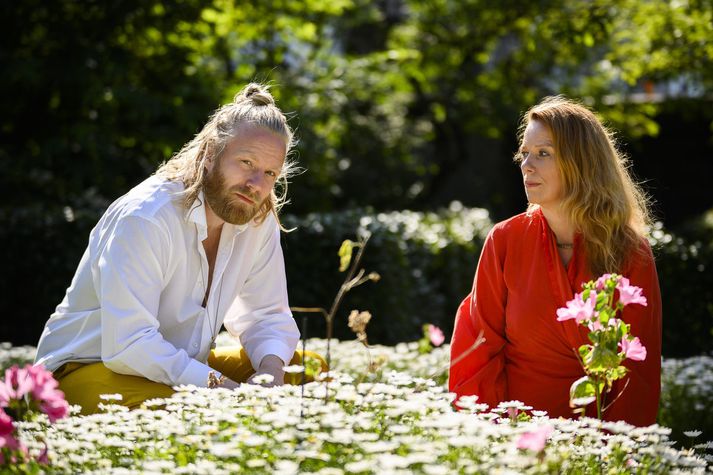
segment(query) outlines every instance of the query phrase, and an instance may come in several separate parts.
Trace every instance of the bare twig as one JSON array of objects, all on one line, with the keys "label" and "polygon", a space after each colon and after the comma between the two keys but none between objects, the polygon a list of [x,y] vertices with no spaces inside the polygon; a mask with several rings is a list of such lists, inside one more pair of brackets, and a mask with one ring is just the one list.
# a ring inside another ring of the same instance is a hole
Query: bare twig
[{"label": "bare twig", "polygon": [[[471,353],[480,346],[486,341],[485,336],[484,338],[483,333],[482,329],[478,336],[471,346],[463,353],[451,362],[450,360],[446,365],[440,367],[430,374],[426,379],[428,380],[432,380],[444,371],[458,364],[462,361]],[[420,386],[415,387],[420,389]]]},{"label": "bare twig", "polygon": [[[355,275],[357,269],[360,263],[366,244],[371,236],[368,232],[354,246],[359,248],[355,257],[351,262],[345,279],[336,295],[329,312],[322,308],[316,307],[291,307],[292,312],[313,313],[320,313],[325,317],[327,327],[326,331],[327,345],[326,359],[328,371],[331,371],[331,341],[333,334],[333,322],[338,308],[345,294],[353,288],[364,283],[369,280],[374,280],[379,276],[371,273],[365,277],[363,268]],[[329,378],[325,378],[325,403],[328,399],[328,386]]]},{"label": "bare twig", "polygon": [[630,377],[629,379],[628,377],[622,389],[612,401],[606,407],[602,409],[602,413],[603,413],[611,407],[621,396],[628,386],[630,381]]}]

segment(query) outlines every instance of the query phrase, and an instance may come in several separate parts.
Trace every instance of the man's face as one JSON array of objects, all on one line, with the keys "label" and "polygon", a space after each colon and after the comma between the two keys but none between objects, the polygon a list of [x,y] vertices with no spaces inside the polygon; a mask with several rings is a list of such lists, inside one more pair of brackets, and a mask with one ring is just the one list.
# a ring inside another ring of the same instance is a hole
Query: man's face
[{"label": "man's face", "polygon": [[254,218],[263,203],[270,198],[275,182],[281,171],[286,153],[286,139],[267,128],[250,124],[244,124],[237,128],[236,134],[229,142],[221,155],[206,162],[207,173],[205,178],[204,192],[209,208],[223,221],[237,225],[246,224]]}]

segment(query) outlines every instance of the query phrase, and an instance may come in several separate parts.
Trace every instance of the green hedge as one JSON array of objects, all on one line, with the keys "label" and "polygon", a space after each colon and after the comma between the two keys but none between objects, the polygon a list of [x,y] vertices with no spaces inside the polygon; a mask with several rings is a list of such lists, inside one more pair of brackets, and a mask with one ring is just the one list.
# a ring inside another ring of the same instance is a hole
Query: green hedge
[{"label": "green hedge", "polygon": [[[291,305],[329,307],[344,277],[338,270],[338,248],[344,239],[354,239],[366,230],[372,234],[364,254],[363,268],[382,274],[378,283],[369,282],[347,294],[336,319],[335,336],[345,338],[354,337],[345,324],[351,309],[368,310],[374,315],[368,329],[370,342],[387,344],[418,339],[423,322],[439,325],[449,338],[458,304],[470,288],[483,240],[492,225],[486,210],[464,208],[455,202],[449,209],[433,212],[406,211],[381,213],[366,209],[302,216],[285,215],[284,223],[295,231],[282,235]],[[0,341],[11,341],[16,344],[36,344],[46,319],[60,301],[86,245],[88,234],[104,207],[88,194],[81,213],[63,209],[18,209],[11,215],[0,215],[0,245],[6,252],[6,276],[0,280],[1,300]],[[694,356],[711,352],[713,347],[713,214],[709,213],[678,235],[666,232],[659,223],[652,231],[651,241],[655,249],[664,305],[663,353],[668,357]],[[312,314],[309,318],[308,336],[325,337],[322,318]],[[300,325],[303,317],[296,315]]]},{"label": "green hedge", "polygon": [[[364,256],[364,266],[367,271],[375,270],[383,276],[381,282],[365,284],[346,296],[336,320],[336,337],[352,338],[345,323],[350,309],[369,310],[373,315],[369,328],[370,341],[387,344],[418,339],[422,323],[433,323],[442,327],[448,337],[452,331],[454,315],[458,305],[470,287],[483,240],[493,223],[484,209],[467,209],[455,203],[448,209],[434,213],[402,212],[378,213],[367,210],[352,210],[340,213],[312,214],[301,218],[290,216],[285,218],[286,224],[297,229],[284,238],[291,304],[297,306],[319,306],[328,308],[344,277],[339,274],[337,251],[343,239],[352,239],[367,230],[372,234]],[[713,241],[703,224],[685,230],[689,239],[666,232],[658,222],[651,231],[650,241],[655,252],[663,300],[663,353],[670,357],[692,356],[713,352]],[[309,336],[323,337],[324,326],[311,316]]]},{"label": "green hedge", "polygon": [[669,357],[695,356],[708,353],[713,354],[713,226],[706,231],[702,226],[683,228],[680,236],[664,230],[661,223],[657,223],[651,233],[650,241],[655,253],[663,304],[663,354]]},{"label": "green hedge", "polygon": [[[283,220],[287,226],[297,228],[286,235],[283,243],[286,261],[290,301],[293,306],[316,306],[329,308],[345,276],[338,271],[338,248],[344,239],[355,240],[367,231],[372,234],[363,255],[362,266],[367,272],[376,271],[382,276],[378,283],[368,282],[347,294],[335,320],[335,336],[343,338],[354,337],[346,324],[347,316],[352,309],[369,310],[373,316],[368,328],[369,342],[389,344],[419,339],[422,323],[432,323],[441,327],[450,337],[455,311],[470,287],[483,241],[492,224],[486,210],[464,208],[455,202],[450,208],[437,213],[408,211],[381,213],[365,210],[352,210],[338,213],[312,214],[302,218],[288,216]],[[322,317],[310,316],[309,336],[325,337]],[[303,322],[297,314],[298,324]]]}]

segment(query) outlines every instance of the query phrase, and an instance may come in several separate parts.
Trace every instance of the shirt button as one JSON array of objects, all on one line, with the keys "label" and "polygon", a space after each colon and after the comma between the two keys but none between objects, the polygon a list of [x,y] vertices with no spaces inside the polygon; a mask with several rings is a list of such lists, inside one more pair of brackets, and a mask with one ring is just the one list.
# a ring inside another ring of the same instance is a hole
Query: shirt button
[{"label": "shirt button", "polygon": [[199,344],[198,346],[198,343],[193,343],[193,346],[194,348],[198,348]]}]

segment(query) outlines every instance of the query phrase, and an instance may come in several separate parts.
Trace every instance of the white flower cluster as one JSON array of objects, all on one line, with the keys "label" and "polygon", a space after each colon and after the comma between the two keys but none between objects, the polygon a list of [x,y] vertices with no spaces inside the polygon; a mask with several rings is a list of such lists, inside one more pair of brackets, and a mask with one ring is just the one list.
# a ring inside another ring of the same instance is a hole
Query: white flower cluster
[{"label": "white flower cluster", "polygon": [[[235,390],[180,387],[172,398],[148,401],[145,408],[131,411],[114,404],[115,396],[104,398],[104,414],[68,417],[49,427],[45,418],[21,425],[21,436],[33,452],[40,452],[46,442],[52,473],[248,473],[283,474],[308,473],[334,474],[353,473],[408,474],[491,473],[704,473],[709,467],[705,456],[711,444],[700,444],[697,451],[672,449],[668,427],[635,428],[625,423],[605,423],[592,419],[573,420],[551,419],[539,410],[527,416],[520,412],[529,408],[512,400],[489,412],[475,397],[464,400],[461,413],[452,410],[453,395],[431,377],[442,377],[448,358],[447,346],[419,356],[415,342],[392,347],[372,346],[368,352],[358,341],[331,343],[333,367],[328,381],[309,383],[305,387],[289,386],[269,388],[245,384]],[[517,439],[546,425],[552,428],[542,452],[518,448]],[[326,341],[309,339],[306,349],[325,353]],[[226,334],[220,334],[219,345],[236,343]],[[380,366],[376,372],[366,373],[378,359]]]}]

